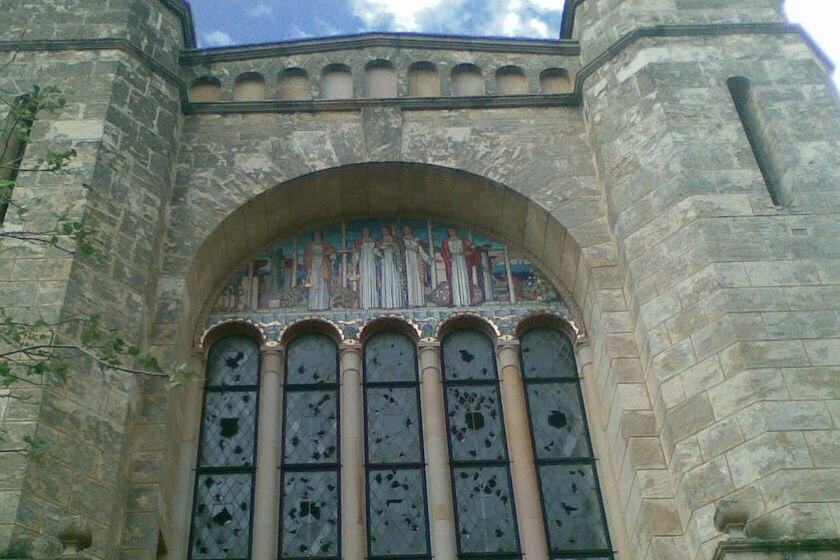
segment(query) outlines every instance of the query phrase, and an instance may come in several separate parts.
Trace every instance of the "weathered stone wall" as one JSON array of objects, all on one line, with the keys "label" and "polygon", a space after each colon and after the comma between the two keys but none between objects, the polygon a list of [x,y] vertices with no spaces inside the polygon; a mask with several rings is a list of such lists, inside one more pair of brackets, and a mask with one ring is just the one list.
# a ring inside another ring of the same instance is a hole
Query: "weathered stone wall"
[{"label": "weathered stone wall", "polygon": [[[108,33],[131,40],[154,56],[162,56],[161,49],[169,49],[169,63],[173,63],[179,20],[157,3],[127,2],[105,8],[61,5],[58,10],[77,8],[77,25],[68,25],[51,9],[18,9],[10,2],[2,7],[10,15],[1,38],[16,41],[19,28],[37,28],[22,41],[14,62],[0,77],[5,88],[22,91],[34,84],[59,87],[68,104],[56,114],[38,115],[24,167],[50,148],[76,148],[67,174],[21,173],[13,196],[26,204],[30,211],[21,219],[10,215],[4,227],[43,230],[54,226],[58,213],[68,211],[71,218],[87,217],[97,228],[101,246],[93,257],[69,254],[32,244],[2,241],[0,303],[13,313],[53,321],[98,314],[108,326],[117,326],[129,342],[142,346],[151,321],[150,304],[154,298],[180,118],[178,81],[160,75],[125,50],[76,50],[65,42],[62,51],[48,54],[30,52],[33,39],[108,39]],[[59,520],[73,513],[90,519],[94,533],[94,558],[115,558],[126,525],[126,495],[137,458],[131,445],[135,438],[134,419],[154,414],[142,398],[137,380],[126,374],[102,374],[91,364],[80,360],[70,371],[66,383],[48,383],[45,388],[13,388],[13,393],[28,400],[4,400],[3,423],[14,443],[28,435],[43,442],[44,457],[4,456],[0,514],[0,554],[15,557],[53,546]],[[39,535],[53,538],[53,545],[37,542]],[[154,36],[140,36],[150,30],[146,23],[155,28]]]},{"label": "weathered stone wall", "polygon": [[[830,451],[838,439],[836,405],[838,362],[837,238],[839,231],[836,160],[840,154],[840,130],[836,96],[818,59],[798,34],[746,26],[733,34],[709,28],[705,37],[640,38],[597,69],[584,84],[584,110],[608,204],[609,225],[618,246],[620,264],[664,455],[664,465],[676,490],[670,514],[680,521],[667,532],[663,523],[647,535],[630,525],[638,558],[709,558],[716,543],[711,521],[716,502],[725,496],[746,501],[751,509],[750,534],[764,536],[835,536],[839,457]],[[730,76],[750,77],[785,160],[788,187],[797,191],[789,207],[773,207],[725,83]],[[636,25],[649,25],[640,3],[591,0],[577,9],[583,52],[592,59],[604,45],[603,36],[622,36]],[[712,3],[707,21],[733,23],[777,21],[776,4]],[[678,2],[668,11],[658,2],[657,23],[698,24],[698,3]],[[636,501],[657,493],[638,472],[621,480]],[[610,14],[641,14],[618,21]]]}]

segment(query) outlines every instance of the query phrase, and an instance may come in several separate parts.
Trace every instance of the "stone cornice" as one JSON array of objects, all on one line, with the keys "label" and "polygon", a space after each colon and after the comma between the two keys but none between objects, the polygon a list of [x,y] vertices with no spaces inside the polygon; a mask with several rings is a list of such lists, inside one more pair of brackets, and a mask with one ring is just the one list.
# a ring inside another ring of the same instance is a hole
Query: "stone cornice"
[{"label": "stone cornice", "polygon": [[575,56],[579,54],[579,44],[575,41],[542,40],[538,39],[489,38],[445,35],[432,35],[409,33],[368,33],[360,34],[232,47],[186,50],[181,53],[180,62],[184,65],[191,65],[278,57],[378,47],[387,47],[403,49],[451,50],[462,51],[513,53]]},{"label": "stone cornice", "polygon": [[183,37],[185,47],[191,49],[196,47],[196,41],[193,20],[190,6],[182,0],[159,0],[162,5],[176,16],[180,20]]},{"label": "stone cornice", "polygon": [[732,539],[721,541],[718,545],[712,560],[736,560],[740,557],[740,553],[770,553],[809,552],[840,552],[840,539],[828,538],[824,539],[792,539],[772,540],[750,539]]},{"label": "stone cornice", "polygon": [[[638,28],[624,36],[614,43],[605,51],[587,64],[578,72],[575,82],[575,94],[580,98],[585,80],[621,53],[641,39],[648,38],[690,37],[734,35],[750,35],[798,34],[806,40],[827,67],[833,70],[833,65],[823,52],[818,48],[799,25],[787,23],[739,23],[732,24],[662,25]],[[579,3],[585,0],[571,0]]]},{"label": "stone cornice", "polygon": [[488,109],[534,107],[576,106],[579,102],[579,97],[574,94],[542,94],[536,95],[453,97],[403,97],[379,99],[358,98],[334,100],[275,100],[242,102],[230,101],[195,103],[187,103],[184,107],[184,113],[189,114],[279,113],[300,112],[355,111],[370,107],[397,107],[403,110],[443,110],[483,108]]}]

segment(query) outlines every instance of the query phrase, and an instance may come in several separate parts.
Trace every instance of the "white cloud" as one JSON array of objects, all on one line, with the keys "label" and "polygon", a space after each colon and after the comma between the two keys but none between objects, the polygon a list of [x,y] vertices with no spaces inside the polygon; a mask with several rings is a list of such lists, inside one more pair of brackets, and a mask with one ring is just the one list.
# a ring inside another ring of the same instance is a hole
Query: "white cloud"
[{"label": "white cloud", "polygon": [[223,46],[228,46],[234,44],[233,38],[227,33],[218,29],[214,30],[214,31],[204,34],[204,41],[208,47]]},{"label": "white cloud", "polygon": [[434,8],[441,4],[444,0],[352,0],[351,5],[354,13],[369,24],[374,22],[383,17],[393,17],[397,31],[420,31],[417,17],[420,12]]},{"label": "white cloud", "polygon": [[[830,2],[823,0],[788,0],[785,5],[788,18],[793,22],[800,23],[826,53],[836,64],[840,64],[840,36],[837,32],[837,23],[840,19],[840,3]],[[840,83],[840,70],[835,70],[835,82]]]},{"label": "white cloud", "polygon": [[[370,25],[383,19],[394,19],[394,31],[427,31],[423,27],[442,28],[454,28],[451,24],[464,19],[463,14],[472,7],[468,0],[351,0],[351,6],[355,14]],[[562,0],[488,0],[481,5],[485,14],[494,14],[492,18],[478,18],[486,23],[479,28],[458,30],[454,32],[466,34],[539,37],[554,37],[559,33],[559,29],[553,29],[545,22],[534,16],[534,11],[541,12],[550,11],[559,13],[562,9]]]},{"label": "white cloud", "polygon": [[252,17],[257,18],[262,17],[269,16],[273,15],[273,10],[269,5],[264,2],[259,2],[255,5],[246,8],[247,13]]}]

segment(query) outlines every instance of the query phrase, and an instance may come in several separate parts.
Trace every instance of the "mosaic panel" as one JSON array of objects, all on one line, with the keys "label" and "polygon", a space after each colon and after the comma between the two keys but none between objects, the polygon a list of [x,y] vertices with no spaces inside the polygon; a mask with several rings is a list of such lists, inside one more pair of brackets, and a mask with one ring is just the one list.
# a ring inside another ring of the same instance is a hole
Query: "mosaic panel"
[{"label": "mosaic panel", "polygon": [[576,383],[529,383],[526,388],[534,440],[534,451],[538,459],[555,459],[579,457],[586,457],[589,453],[585,427],[580,404],[578,387]]},{"label": "mosaic panel", "polygon": [[410,338],[403,334],[392,332],[385,332],[374,335],[365,344],[365,381],[371,383],[404,381],[413,382],[417,381],[416,368],[416,352],[414,344]]},{"label": "mosaic panel", "polygon": [[514,552],[519,549],[510,486],[506,468],[493,466],[454,468],[454,486],[458,519],[458,531],[460,551],[466,553]]},{"label": "mosaic panel", "polygon": [[252,465],[254,460],[255,430],[257,411],[256,391],[232,391],[230,392],[207,392],[205,398],[205,407],[202,432],[200,467],[243,467]]},{"label": "mosaic panel", "polygon": [[337,420],[338,416],[336,391],[288,391],[286,399],[286,412],[284,430],[284,463],[299,464],[331,464],[337,462]]},{"label": "mosaic panel", "polygon": [[465,307],[526,302],[550,302],[559,300],[557,292],[540,272],[522,255],[499,241],[470,230],[424,219],[387,218],[340,222],[281,241],[254,258],[236,273],[215,304],[213,313],[236,313],[275,309],[318,311],[333,309],[387,309],[429,307]]},{"label": "mosaic panel", "polygon": [[377,387],[366,389],[368,456],[368,462],[373,464],[390,463],[421,462],[421,453],[422,445],[419,426],[419,414],[416,387]]},{"label": "mosaic panel", "polygon": [[287,361],[286,380],[287,384],[334,384],[338,382],[338,375],[337,348],[335,342],[328,336],[315,333],[311,333],[297,337],[289,343],[287,350]]},{"label": "mosaic panel", "polygon": [[251,474],[207,474],[198,476],[194,519],[193,526],[192,558],[201,560],[246,559],[249,554],[252,481]]},{"label": "mosaic panel", "polygon": [[339,507],[338,476],[335,471],[312,471],[310,472],[284,472],[282,484],[283,492],[282,504],[281,557],[337,557],[339,553]]},{"label": "mosaic panel", "polygon": [[495,366],[493,344],[489,337],[480,332],[472,330],[463,330],[454,332],[445,338],[442,345],[445,380],[448,382],[464,380],[488,380],[497,378]]},{"label": "mosaic panel", "polygon": [[426,525],[426,511],[422,469],[404,469],[372,470],[368,472],[370,555],[375,556],[406,555],[424,555],[428,553],[428,545]]},{"label": "mosaic panel", "polygon": [[259,362],[259,346],[255,341],[245,336],[233,335],[221,339],[214,343],[208,355],[206,386],[258,386]]},{"label": "mosaic panel", "polygon": [[605,549],[607,544],[602,514],[597,495],[595,478],[591,465],[567,465],[555,464],[538,466],[543,497],[550,548],[557,551]]}]

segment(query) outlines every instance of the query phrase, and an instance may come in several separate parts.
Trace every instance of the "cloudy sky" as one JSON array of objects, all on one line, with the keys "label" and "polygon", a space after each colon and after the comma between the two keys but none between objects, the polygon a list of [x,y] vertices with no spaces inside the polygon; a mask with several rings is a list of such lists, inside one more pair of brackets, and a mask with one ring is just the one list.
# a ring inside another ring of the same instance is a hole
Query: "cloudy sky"
[{"label": "cloudy sky", "polygon": [[[491,36],[556,38],[559,32],[563,0],[189,0],[192,5],[200,47],[212,47],[247,44],[372,31],[396,31]],[[837,30],[840,19],[840,0],[787,0],[786,7],[790,19],[802,24],[833,60],[840,61],[840,34]],[[840,72],[835,72],[835,81],[840,80]]]}]

